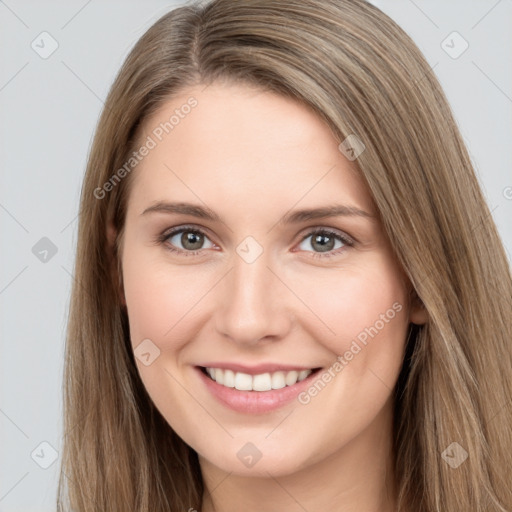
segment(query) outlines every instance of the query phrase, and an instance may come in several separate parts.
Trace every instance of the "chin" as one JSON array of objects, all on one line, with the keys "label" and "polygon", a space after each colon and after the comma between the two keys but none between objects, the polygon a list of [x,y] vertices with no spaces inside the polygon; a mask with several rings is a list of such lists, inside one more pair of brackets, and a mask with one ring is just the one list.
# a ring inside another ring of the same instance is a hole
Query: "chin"
[{"label": "chin", "polygon": [[[251,477],[261,477],[268,478],[269,474],[275,477],[281,477],[289,475],[301,470],[308,465],[307,460],[296,458],[297,452],[301,450],[300,446],[286,451],[282,446],[278,454],[274,448],[271,453],[265,453],[265,448],[258,448],[250,443],[244,443],[241,448],[237,447],[233,452],[230,450],[224,450],[220,453],[216,453],[208,454],[208,457],[200,456],[200,461],[206,462],[208,465],[212,465],[225,472],[236,476]],[[289,451],[296,456],[288,455]],[[229,457],[229,453],[235,454]]]}]

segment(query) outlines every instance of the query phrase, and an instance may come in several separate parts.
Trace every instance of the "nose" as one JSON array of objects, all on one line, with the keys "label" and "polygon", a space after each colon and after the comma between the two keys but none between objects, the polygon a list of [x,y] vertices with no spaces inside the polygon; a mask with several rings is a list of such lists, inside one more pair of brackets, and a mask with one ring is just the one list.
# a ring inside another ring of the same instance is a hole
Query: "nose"
[{"label": "nose", "polygon": [[255,261],[249,263],[235,253],[232,268],[219,284],[216,309],[214,314],[217,332],[222,336],[237,344],[251,346],[274,342],[285,337],[292,327],[293,321],[291,292],[283,282],[276,271],[271,268],[271,262],[264,251]]}]

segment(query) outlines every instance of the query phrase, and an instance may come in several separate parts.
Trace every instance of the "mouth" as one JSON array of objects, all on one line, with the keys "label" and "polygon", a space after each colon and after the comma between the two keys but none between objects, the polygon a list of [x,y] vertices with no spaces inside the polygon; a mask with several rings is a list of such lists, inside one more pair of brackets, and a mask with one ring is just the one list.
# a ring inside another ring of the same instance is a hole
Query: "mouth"
[{"label": "mouth", "polygon": [[259,414],[270,413],[296,400],[299,394],[308,388],[322,369],[317,367],[308,369],[301,368],[272,371],[260,373],[248,373],[236,371],[231,369],[208,366],[196,366],[194,368],[204,386],[206,392],[220,404],[236,412],[246,414]]},{"label": "mouth", "polygon": [[211,367],[198,367],[202,373],[218,384],[225,387],[235,389],[241,391],[250,391],[263,392],[290,387],[304,380],[314,373],[318,372],[322,368],[315,368],[298,370],[266,372],[255,374],[250,374],[226,369]]}]

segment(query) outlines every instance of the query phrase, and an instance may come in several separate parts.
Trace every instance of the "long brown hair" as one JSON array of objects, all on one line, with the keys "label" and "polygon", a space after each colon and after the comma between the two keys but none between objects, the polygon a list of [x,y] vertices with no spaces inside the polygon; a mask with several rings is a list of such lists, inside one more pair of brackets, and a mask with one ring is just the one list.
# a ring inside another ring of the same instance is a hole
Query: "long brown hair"
[{"label": "long brown hair", "polygon": [[[130,344],[126,311],[120,301],[117,251],[110,251],[105,228],[110,220],[122,234],[131,175],[112,181],[137,145],[140,126],[163,102],[192,85],[227,80],[257,86],[305,103],[323,118],[340,142],[353,133],[367,146],[356,162],[369,187],[397,257],[428,314],[428,324],[412,329],[395,395],[395,463],[400,512],[512,511],[512,321],[512,284],[508,261],[446,98],[430,66],[407,34],[379,9],[361,0],[215,0],[209,3],[184,6],[164,15],[145,33],[128,56],[108,95],[92,146],[82,189],[74,285],[69,313],[64,380],[64,438],[57,510],[155,512],[200,509],[204,491],[197,456],[174,432],[153,405],[139,377]],[[458,467],[448,463],[454,449],[468,456]]]}]

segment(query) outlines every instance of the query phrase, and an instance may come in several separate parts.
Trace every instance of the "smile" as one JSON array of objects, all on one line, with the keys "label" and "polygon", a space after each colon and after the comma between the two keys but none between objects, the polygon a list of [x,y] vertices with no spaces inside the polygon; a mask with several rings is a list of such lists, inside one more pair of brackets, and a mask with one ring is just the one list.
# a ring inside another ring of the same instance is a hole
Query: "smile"
[{"label": "smile", "polygon": [[231,368],[219,368],[212,365],[195,367],[196,374],[202,383],[207,394],[223,405],[237,412],[247,414],[262,414],[269,413],[295,401],[299,393],[305,390],[317,376],[322,368],[303,368],[284,367],[280,365],[266,365],[262,367],[243,367],[239,365],[230,364]]},{"label": "smile", "polygon": [[260,392],[281,389],[287,386],[292,386],[308,377],[314,371],[313,369],[297,371],[283,371],[269,372],[253,375],[241,372],[235,372],[228,369],[214,368],[208,367],[203,369],[209,376],[213,380],[224,387],[233,388],[242,391],[256,391]]}]

